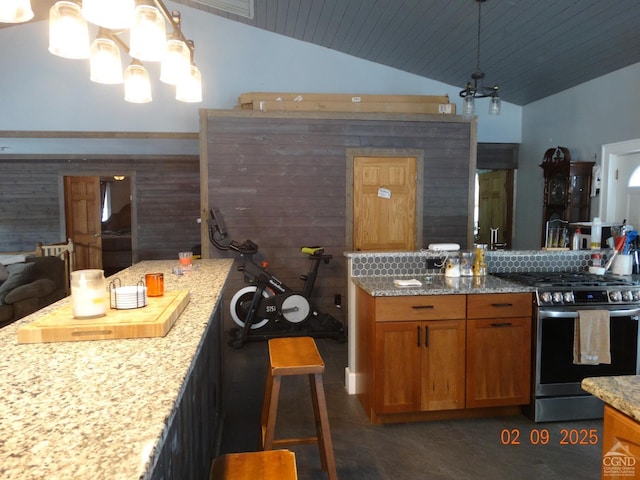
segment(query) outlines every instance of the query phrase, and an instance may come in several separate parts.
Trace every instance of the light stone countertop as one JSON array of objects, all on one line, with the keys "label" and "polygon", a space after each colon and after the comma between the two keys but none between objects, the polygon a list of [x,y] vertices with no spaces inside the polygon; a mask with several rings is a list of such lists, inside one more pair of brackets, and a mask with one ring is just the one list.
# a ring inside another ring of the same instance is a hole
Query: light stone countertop
[{"label": "light stone countertop", "polygon": [[137,479],[145,477],[157,459],[159,442],[166,434],[167,422],[183,392],[183,384],[191,371],[193,358],[200,348],[200,341],[219,299],[233,260],[196,260],[194,272],[181,276],[171,273],[178,261],[162,260],[141,262],[113,276],[121,279],[123,285],[134,285],[145,273],[164,272],[165,290],[190,290],[190,301],[166,337],[29,344],[17,344],[17,328],[69,302],[68,297],[0,330],[0,445],[0,479],[61,479]]},{"label": "light stone countertop", "polygon": [[619,411],[639,422],[640,422],[640,376],[636,375],[627,375],[623,376],[615,376],[591,377],[583,379],[581,385],[584,390],[592,394]]},{"label": "light stone countertop", "polygon": [[[536,289],[489,275],[480,277],[462,277],[452,278],[441,275],[419,275],[417,276],[388,276],[352,277],[353,282],[374,297],[383,296],[406,296],[429,295],[458,294],[516,293],[532,293]],[[419,287],[399,287],[394,285],[394,279],[411,279],[418,279],[423,285]]]}]

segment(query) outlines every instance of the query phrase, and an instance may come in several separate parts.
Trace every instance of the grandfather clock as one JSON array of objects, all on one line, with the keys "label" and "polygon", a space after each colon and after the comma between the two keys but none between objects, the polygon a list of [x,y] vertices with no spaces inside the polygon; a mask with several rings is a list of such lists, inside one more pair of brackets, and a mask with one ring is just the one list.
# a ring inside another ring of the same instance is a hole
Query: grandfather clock
[{"label": "grandfather clock", "polygon": [[592,168],[595,162],[573,162],[568,148],[558,146],[557,148],[550,148],[545,152],[541,166],[544,172],[544,191],[542,237],[542,245],[545,244],[546,223],[550,220],[561,219],[572,223],[590,220],[590,198]]}]

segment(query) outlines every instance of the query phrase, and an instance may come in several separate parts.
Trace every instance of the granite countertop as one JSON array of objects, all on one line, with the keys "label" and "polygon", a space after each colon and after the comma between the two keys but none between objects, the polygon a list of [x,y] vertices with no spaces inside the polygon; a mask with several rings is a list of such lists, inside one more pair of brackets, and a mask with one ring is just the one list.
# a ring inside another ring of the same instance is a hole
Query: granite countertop
[{"label": "granite countertop", "polygon": [[[425,275],[421,276],[388,276],[352,277],[354,283],[362,288],[372,296],[406,296],[429,295],[456,294],[517,293],[528,293],[535,292],[534,288],[526,286],[489,275],[480,277],[464,277],[452,278],[441,275]],[[423,286],[415,287],[399,287],[394,284],[394,279],[409,279],[414,278],[421,282]]]},{"label": "granite countertop", "polygon": [[69,302],[68,297],[0,330],[1,357],[0,366],[0,479],[133,479],[146,478],[159,453],[158,444],[166,434],[167,422],[182,394],[184,381],[190,374],[193,358],[200,348],[201,339],[220,296],[233,260],[197,260],[193,272],[183,275],[172,274],[172,268],[178,266],[177,261],[162,260],[141,262],[113,276],[121,279],[123,285],[133,285],[148,272],[164,272],[165,290],[189,290],[191,300],[166,337],[29,344],[17,344],[17,328]]},{"label": "granite countertop", "polygon": [[624,376],[615,376],[591,377],[583,379],[581,385],[583,389],[599,398],[609,405],[639,422],[640,422],[640,376],[636,375],[628,375]]}]

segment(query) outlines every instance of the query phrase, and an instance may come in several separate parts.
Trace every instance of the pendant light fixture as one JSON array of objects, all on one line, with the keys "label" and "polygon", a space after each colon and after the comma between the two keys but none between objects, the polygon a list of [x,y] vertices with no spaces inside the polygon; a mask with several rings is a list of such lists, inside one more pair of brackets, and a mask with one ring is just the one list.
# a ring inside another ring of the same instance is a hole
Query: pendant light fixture
[{"label": "pendant light fixture", "polygon": [[[166,44],[166,50],[161,65],[161,69],[160,80],[165,83],[176,86],[181,78],[190,74],[191,58],[191,48],[193,48],[193,43],[191,42],[190,46],[185,42],[174,32],[169,37]],[[172,16],[174,21],[179,27],[181,23],[181,17],[178,11],[173,11]]]},{"label": "pendant light fixture", "polygon": [[162,61],[166,48],[166,35],[165,22],[161,13],[155,6],[143,4],[139,4],[135,10],[135,19],[130,31],[130,56],[142,61]]},{"label": "pendant light fixture", "polygon": [[489,111],[489,115],[499,115],[501,112],[501,100],[498,94],[498,86],[488,87],[484,87],[483,82],[485,75],[480,68],[481,25],[481,5],[487,0],[475,0],[478,5],[477,53],[476,58],[476,70],[471,76],[472,82],[467,82],[466,86],[459,94],[463,99],[462,113],[465,118],[470,118],[475,115],[475,98],[490,98]]},{"label": "pendant light fixture", "polygon": [[110,38],[104,28],[101,27],[95,40],[91,45],[90,54],[90,80],[97,83],[108,84],[120,84],[124,81],[120,54],[120,50],[115,41]]},{"label": "pendant light fixture", "polygon": [[193,63],[190,67],[190,71],[188,75],[181,78],[181,79],[176,85],[176,99],[183,102],[194,103],[202,102],[202,89],[201,74],[198,68]]},{"label": "pendant light fixture", "polygon": [[72,1],[61,0],[56,2],[50,9],[49,26],[49,51],[53,54],[64,58],[75,59],[85,59],[90,57],[88,25],[85,19],[82,15],[80,6],[76,3]]},{"label": "pendant light fixture", "polygon": [[134,59],[124,72],[125,100],[132,103],[147,103],[152,101],[150,80],[148,72],[140,62]]},{"label": "pendant light fixture", "polygon": [[114,30],[122,30],[131,28],[133,24],[135,16],[135,0],[82,0],[82,13],[88,22],[106,28]]},{"label": "pendant light fixture", "polygon": [[5,0],[0,2],[0,23],[23,23],[31,20],[34,16],[34,14],[31,7],[30,0]]},{"label": "pendant light fixture", "polygon": [[[176,86],[176,99],[186,102],[202,102],[201,74],[194,62],[194,44],[183,35],[180,14],[176,11],[170,12],[161,0],[83,0],[81,8],[78,2],[69,0],[58,0],[50,10],[50,51],[56,55],[73,59],[90,58],[90,79],[95,82],[105,84],[125,83],[125,100],[134,103],[146,103],[151,101],[151,89],[149,75],[142,62],[161,62],[161,82]],[[100,27],[97,35],[90,47],[87,21]],[[131,58],[131,63],[123,75],[120,50],[127,52]],[[128,44],[119,37],[128,29],[130,34]],[[0,14],[5,6],[0,0]],[[171,30],[167,36],[167,21]]]}]

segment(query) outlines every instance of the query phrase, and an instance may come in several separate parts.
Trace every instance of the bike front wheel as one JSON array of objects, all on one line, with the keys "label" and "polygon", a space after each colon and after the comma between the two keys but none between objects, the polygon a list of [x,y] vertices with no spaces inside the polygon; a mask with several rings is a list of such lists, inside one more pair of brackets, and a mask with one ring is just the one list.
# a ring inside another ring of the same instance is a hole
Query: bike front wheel
[{"label": "bike front wheel", "polygon": [[[231,300],[230,307],[230,311],[232,319],[239,327],[244,328],[246,318],[248,313],[254,296],[258,288],[254,284],[241,289],[236,292]],[[252,330],[261,328],[269,322],[269,319],[264,318],[262,319],[257,319],[250,327]],[[263,290],[262,295],[265,299],[272,295],[267,290]]]}]

